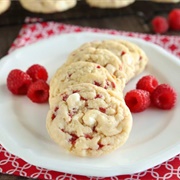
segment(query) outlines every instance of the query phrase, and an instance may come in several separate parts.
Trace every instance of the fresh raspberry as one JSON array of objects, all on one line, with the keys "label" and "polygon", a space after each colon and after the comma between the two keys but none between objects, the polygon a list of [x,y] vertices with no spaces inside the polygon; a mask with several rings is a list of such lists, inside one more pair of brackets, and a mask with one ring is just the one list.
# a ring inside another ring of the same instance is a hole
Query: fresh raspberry
[{"label": "fresh raspberry", "polygon": [[27,91],[29,87],[32,82],[32,78],[26,73],[18,69],[15,69],[9,72],[11,73],[8,74],[7,81],[7,86],[8,88],[13,94],[18,95],[23,95],[27,94]]},{"label": "fresh raspberry", "polygon": [[34,81],[41,79],[45,81],[48,79],[48,75],[47,71],[44,66],[37,64],[35,64],[31,66],[27,69],[26,73],[27,71],[27,75],[28,73],[33,80]]},{"label": "fresh raspberry", "polygon": [[140,89],[148,91],[150,93],[152,93],[154,90],[158,85],[158,81],[154,76],[150,75],[145,75],[147,76],[144,76],[138,81],[136,85],[136,89]]},{"label": "fresh raspberry", "polygon": [[49,86],[45,81],[41,80],[36,80],[38,81],[33,82],[30,86],[28,90],[27,95],[31,101],[35,102],[36,103],[43,103],[48,101],[49,95]]},{"label": "fresh raspberry", "polygon": [[155,33],[161,33],[159,34],[167,32],[169,27],[167,19],[161,16],[157,16],[153,18],[151,22],[153,30]]},{"label": "fresh raspberry", "polygon": [[170,28],[173,30],[180,30],[180,8],[178,9],[179,8],[175,9],[174,9],[171,11],[170,12],[168,15],[168,19]]},{"label": "fresh raspberry", "polygon": [[156,89],[153,92],[151,96],[151,98],[152,104],[161,109],[165,109],[167,110],[173,108],[175,104],[177,97],[177,95],[175,91],[172,87],[167,84],[160,84],[162,85],[158,85]]},{"label": "fresh raspberry", "polygon": [[149,108],[150,102],[150,93],[147,91],[142,90],[138,89],[134,89],[136,90],[132,90],[128,92],[127,93],[125,96],[125,100],[126,104],[129,108],[131,112],[139,112],[144,111],[148,106]]}]

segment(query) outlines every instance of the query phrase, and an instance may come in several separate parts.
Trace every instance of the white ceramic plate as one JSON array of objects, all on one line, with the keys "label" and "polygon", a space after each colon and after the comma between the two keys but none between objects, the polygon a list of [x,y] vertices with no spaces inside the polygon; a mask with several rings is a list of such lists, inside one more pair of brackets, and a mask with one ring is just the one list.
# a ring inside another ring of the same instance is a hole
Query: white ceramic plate
[{"label": "white ceramic plate", "polygon": [[59,148],[49,137],[46,131],[45,122],[48,105],[37,104],[33,103],[25,96],[21,97],[12,95],[6,88],[6,78],[10,70],[17,68],[25,70],[32,64],[37,63],[44,65],[47,69],[50,77],[61,64],[65,61],[68,54],[85,42],[96,40],[100,40],[112,38],[123,38],[138,44],[147,54],[150,60],[147,69],[140,75],[129,82],[124,92],[125,93],[129,90],[135,88],[135,84],[140,77],[146,74],[153,74],[163,83],[168,83],[175,88],[180,98],[180,83],[179,79],[180,71],[180,60],[156,45],[137,39],[111,35],[95,33],[77,33],[75,34],[66,34],[53,37],[20,49],[3,58],[0,62],[0,143],[10,152],[18,156],[31,164],[53,170],[69,173],[91,176],[109,176],[136,173],[147,169],[159,164],[180,153],[180,118],[180,103],[177,101],[176,107],[170,111],[166,111],[154,109],[149,109],[141,113],[133,114],[134,121],[132,131],[126,144],[122,147],[108,155],[97,158],[81,158],[65,153],[63,149]]}]

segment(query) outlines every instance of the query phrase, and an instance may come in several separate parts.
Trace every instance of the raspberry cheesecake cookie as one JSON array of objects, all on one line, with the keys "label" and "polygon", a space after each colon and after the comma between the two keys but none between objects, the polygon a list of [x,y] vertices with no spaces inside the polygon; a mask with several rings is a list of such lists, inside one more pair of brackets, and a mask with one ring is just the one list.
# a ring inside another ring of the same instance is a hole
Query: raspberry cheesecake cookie
[{"label": "raspberry cheesecake cookie", "polygon": [[121,84],[113,78],[105,68],[98,64],[93,63],[89,62],[80,61],[78,62],[72,63],[67,66],[63,66],[58,69],[53,77],[50,82],[50,96],[49,101],[51,106],[51,99],[59,94],[66,88],[71,85],[82,83],[89,83],[105,88],[103,89],[108,89],[123,93],[122,92],[122,87],[124,87],[124,82]]},{"label": "raspberry cheesecake cookie", "polygon": [[20,0],[20,2],[22,6],[23,7],[27,10],[32,12],[39,13],[48,13],[59,12],[67,10],[74,7],[76,5],[77,1],[78,0]]},{"label": "raspberry cheesecake cookie", "polygon": [[119,61],[118,57],[111,52],[111,51],[104,49],[97,49],[93,47],[87,47],[89,46],[85,47],[79,48],[71,53],[68,58],[66,62],[67,65],[72,63],[75,62],[81,61],[92,62],[100,65],[107,69],[111,76],[116,78],[116,80],[120,86],[121,89],[124,89],[126,78],[126,76],[123,70],[123,66],[121,61]]},{"label": "raspberry cheesecake cookie", "polygon": [[52,105],[47,115],[47,129],[50,136],[56,143],[71,153],[78,156],[91,157],[99,156],[113,151],[123,145],[127,140],[129,136],[131,130],[132,124],[132,116],[130,112],[125,103],[123,98],[113,91],[109,90],[87,83],[81,83],[83,84],[72,85],[67,88],[52,100]]},{"label": "raspberry cheesecake cookie", "polygon": [[134,2],[136,0],[86,0],[86,1],[89,5],[93,7],[104,8],[119,8],[127,6]]},{"label": "raspberry cheesecake cookie", "polygon": [[10,0],[0,0],[0,14],[4,13],[10,6],[11,2]]},{"label": "raspberry cheesecake cookie", "polygon": [[119,43],[115,41],[109,40],[105,40],[101,41],[96,41],[85,43],[79,48],[81,49],[87,47],[93,47],[97,49],[104,49],[108,50],[118,57],[119,60],[122,64],[123,71],[126,75],[126,82],[127,82],[132,78],[135,76],[135,70],[134,63],[135,63],[132,55],[127,47],[122,44]]}]

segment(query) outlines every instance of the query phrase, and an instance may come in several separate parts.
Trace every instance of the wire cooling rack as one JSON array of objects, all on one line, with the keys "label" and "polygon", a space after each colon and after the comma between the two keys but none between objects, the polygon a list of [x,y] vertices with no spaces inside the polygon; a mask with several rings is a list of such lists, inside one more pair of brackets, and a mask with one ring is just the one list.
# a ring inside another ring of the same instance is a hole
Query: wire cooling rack
[{"label": "wire cooling rack", "polygon": [[71,20],[71,21],[75,20],[84,19],[94,19],[94,20],[102,18],[109,18],[127,16],[125,17],[132,16],[137,16],[143,25],[144,24],[148,24],[152,18],[156,15],[162,15],[166,16],[171,9],[176,8],[180,8],[180,3],[158,3],[152,2],[147,0],[141,1],[136,0],[136,2],[128,6],[123,8],[113,9],[103,9],[90,7],[85,1],[85,0],[78,1],[77,5],[73,8],[63,12],[53,13],[49,14],[35,13],[30,12],[22,8],[22,7],[18,0],[12,0],[11,7],[4,13],[0,15],[0,27],[28,23],[35,23],[33,22],[28,22],[24,20],[28,17],[35,18],[40,18],[35,20],[38,21],[42,22],[43,21],[53,21],[62,22],[67,20]]}]

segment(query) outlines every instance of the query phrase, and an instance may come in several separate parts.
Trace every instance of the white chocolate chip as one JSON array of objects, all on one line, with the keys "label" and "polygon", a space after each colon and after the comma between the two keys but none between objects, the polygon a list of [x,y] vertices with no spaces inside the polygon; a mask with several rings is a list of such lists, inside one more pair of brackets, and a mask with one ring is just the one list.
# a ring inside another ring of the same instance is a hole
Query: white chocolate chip
[{"label": "white chocolate chip", "polygon": [[114,74],[114,73],[116,69],[115,67],[110,64],[107,64],[106,68],[109,72],[110,74]]},{"label": "white chocolate chip", "polygon": [[89,117],[89,125],[93,125],[96,121],[93,117]]},{"label": "white chocolate chip", "polygon": [[89,110],[91,111],[87,111],[84,116],[83,119],[84,123],[89,126],[93,126],[96,122],[96,118],[97,114],[96,110]]},{"label": "white chocolate chip", "polygon": [[70,108],[72,107],[76,107],[80,101],[80,95],[77,93],[75,93],[71,95],[67,98],[67,103]]},{"label": "white chocolate chip", "polygon": [[128,54],[127,53],[122,56],[123,62],[128,64],[131,65],[133,61],[132,57]]}]

